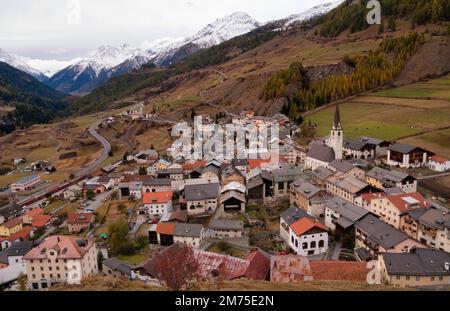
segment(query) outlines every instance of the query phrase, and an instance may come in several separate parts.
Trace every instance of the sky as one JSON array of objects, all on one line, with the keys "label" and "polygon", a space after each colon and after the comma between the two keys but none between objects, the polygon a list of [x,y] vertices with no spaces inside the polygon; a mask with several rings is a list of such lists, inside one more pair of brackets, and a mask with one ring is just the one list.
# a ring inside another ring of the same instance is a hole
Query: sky
[{"label": "sky", "polygon": [[328,0],[137,0],[0,0],[0,48],[12,53],[33,58],[67,60],[81,56],[101,45],[120,45],[126,43],[137,46],[144,42],[166,37],[183,37],[193,34],[214,20],[237,11],[244,11],[261,23],[283,18],[306,10]]}]

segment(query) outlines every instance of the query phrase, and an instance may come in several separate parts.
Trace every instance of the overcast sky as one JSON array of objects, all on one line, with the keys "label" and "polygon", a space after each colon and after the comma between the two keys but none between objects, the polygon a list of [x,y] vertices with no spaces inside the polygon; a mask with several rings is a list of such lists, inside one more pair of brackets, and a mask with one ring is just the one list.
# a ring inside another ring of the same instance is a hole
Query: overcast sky
[{"label": "overcast sky", "polygon": [[264,22],[304,11],[318,4],[328,2],[325,0],[0,0],[0,48],[12,53],[37,58],[67,60],[84,54],[88,51],[105,44],[118,45],[125,43],[135,45],[163,37],[180,37],[192,34],[217,18],[239,11],[244,11],[260,22]]}]

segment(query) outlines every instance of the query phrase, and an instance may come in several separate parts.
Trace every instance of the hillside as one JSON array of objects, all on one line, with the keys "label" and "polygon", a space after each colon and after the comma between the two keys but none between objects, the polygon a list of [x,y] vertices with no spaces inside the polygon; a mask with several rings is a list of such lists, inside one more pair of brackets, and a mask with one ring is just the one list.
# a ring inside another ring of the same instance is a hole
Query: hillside
[{"label": "hillside", "polygon": [[5,63],[0,62],[0,106],[4,107],[8,107],[8,112],[4,113],[0,125],[0,133],[8,133],[17,128],[26,127],[35,123],[46,123],[62,113],[67,106],[65,99],[66,95],[52,89],[34,78],[30,75],[15,68]]}]

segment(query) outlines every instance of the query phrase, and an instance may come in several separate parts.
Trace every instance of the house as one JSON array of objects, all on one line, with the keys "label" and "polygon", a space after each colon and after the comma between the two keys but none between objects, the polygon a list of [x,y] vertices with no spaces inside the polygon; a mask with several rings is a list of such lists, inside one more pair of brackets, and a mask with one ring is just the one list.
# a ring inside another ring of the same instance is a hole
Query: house
[{"label": "house", "polygon": [[290,138],[289,140],[285,140],[279,148],[279,155],[282,156],[287,159],[288,163],[293,164],[305,163],[306,159],[306,154],[305,150],[298,145],[293,141]]},{"label": "house", "polygon": [[95,215],[92,213],[69,213],[68,216],[67,221],[68,229],[69,233],[73,234],[74,233],[79,233],[86,230],[90,230],[95,222]]},{"label": "house", "polygon": [[325,225],[334,233],[341,235],[342,233],[349,232],[354,228],[355,223],[364,217],[369,214],[369,211],[339,197],[334,197],[334,198],[325,203]]},{"label": "house", "polygon": [[161,170],[167,169],[170,165],[171,163],[168,161],[164,159],[159,159],[159,160],[151,165],[147,168],[147,174],[149,175],[156,176],[157,172]]},{"label": "house", "polygon": [[30,226],[24,226],[22,229],[13,234],[8,237],[0,237],[0,250],[4,250],[10,247],[12,243],[16,242],[25,241],[29,239],[33,236],[34,232],[33,228]]},{"label": "house", "polygon": [[0,224],[4,223],[6,221],[16,217],[22,214],[23,212],[23,208],[19,205],[14,202],[10,202],[10,203],[0,207]]},{"label": "house", "polygon": [[160,222],[173,222],[173,223],[177,222],[182,223],[186,223],[188,220],[188,212],[183,210],[176,210],[166,217],[161,218]]},{"label": "house", "polygon": [[0,225],[0,236],[7,237],[8,237],[22,229],[22,219],[18,217],[11,219],[4,223]]},{"label": "house", "polygon": [[192,162],[187,162],[182,165],[183,170],[185,175],[189,175],[195,170],[200,169],[205,166],[206,166],[207,162],[205,161],[196,161]]},{"label": "house", "polygon": [[232,165],[229,165],[222,169],[220,176],[221,174],[221,182],[222,186],[225,186],[231,183],[236,182],[245,185],[246,181],[246,179],[240,170],[239,170]]},{"label": "house", "polygon": [[390,285],[399,288],[415,287],[428,288],[432,288],[438,286],[446,286],[450,285],[450,253],[432,249],[413,249],[408,253],[383,253],[379,258],[379,262],[382,284]]},{"label": "house", "polygon": [[365,181],[370,185],[379,189],[392,188],[396,187],[402,189],[403,192],[408,193],[412,193],[417,191],[417,179],[410,175],[399,171],[393,170],[387,170],[379,167],[375,167],[367,173]]},{"label": "house", "polygon": [[276,199],[289,197],[290,193],[289,188],[289,184],[295,181],[302,173],[301,169],[295,168],[284,168],[280,169],[272,170],[272,174],[274,182],[274,196]]},{"label": "house", "polygon": [[326,188],[327,179],[334,175],[334,172],[322,166],[320,166],[311,172],[311,179],[314,184],[321,188]]},{"label": "house", "polygon": [[21,179],[11,184],[10,187],[12,193],[28,191],[34,188],[40,184],[41,180],[40,176],[36,175],[32,175],[34,176],[28,176]]},{"label": "house", "polygon": [[176,181],[180,181],[184,179],[184,172],[182,168],[168,168],[166,169],[165,169],[157,171],[157,178],[166,179],[170,179]]},{"label": "house", "polygon": [[155,161],[158,159],[158,153],[157,151],[152,149],[148,149],[148,150],[141,151],[131,154],[127,156],[127,161],[132,162],[130,161],[134,161],[139,164],[146,164],[150,162]]},{"label": "house", "polygon": [[258,170],[252,174],[247,175],[247,197],[249,201],[258,201],[263,202],[267,199],[273,197],[273,177],[271,173],[265,170]]},{"label": "house", "polygon": [[198,224],[176,223],[173,231],[173,235],[174,243],[179,244],[184,244],[190,247],[197,248],[199,247],[203,240],[204,229],[202,225]]},{"label": "house", "polygon": [[28,287],[35,290],[47,288],[56,283],[79,284],[83,278],[98,274],[97,257],[97,251],[94,240],[72,236],[62,236],[56,235],[45,238],[41,244],[31,250],[23,257],[26,264]]},{"label": "house", "polygon": [[106,176],[108,175],[100,177],[97,181],[97,183],[104,186],[106,190],[110,190],[114,188],[116,185],[116,178],[115,178],[111,176]]},{"label": "house", "polygon": [[318,219],[308,215],[300,218],[290,225],[288,244],[294,251],[297,255],[305,256],[320,255],[328,251],[328,231],[325,225],[321,224]]},{"label": "house", "polygon": [[114,278],[120,278],[128,280],[132,280],[131,272],[134,267],[128,263],[120,260],[114,257],[102,261],[102,271],[105,275],[110,276]]},{"label": "house", "polygon": [[387,148],[392,144],[388,141],[382,140],[375,138],[364,136],[357,139],[364,142],[371,146],[375,151],[375,156],[385,156],[387,153]]},{"label": "house", "polygon": [[365,171],[357,166],[354,165],[348,161],[340,159],[339,160],[335,160],[330,163],[329,166],[329,170],[330,170],[335,173],[340,174],[340,176],[351,177],[364,181],[365,179]]},{"label": "house", "polygon": [[128,175],[139,175],[139,169],[138,167],[128,166],[126,167],[122,170],[122,172],[123,174]]},{"label": "house", "polygon": [[387,158],[386,163],[391,166],[405,168],[418,168],[426,166],[428,162],[429,157],[434,156],[434,154],[422,148],[408,145],[404,144],[397,143],[387,148]]},{"label": "house", "polygon": [[38,172],[39,171],[53,172],[56,170],[54,166],[53,167],[49,161],[46,161],[40,160],[31,164],[29,168],[32,171]]},{"label": "house", "polygon": [[149,193],[144,193],[143,198],[144,208],[138,212],[142,215],[147,215],[147,218],[161,217],[169,214],[173,211],[172,204],[173,192],[151,192]]},{"label": "house", "polygon": [[159,224],[152,225],[150,226],[149,231],[149,240],[151,244],[158,244],[162,246],[169,246],[173,244],[174,242],[174,235],[175,223],[157,223]]},{"label": "house", "polygon": [[0,253],[0,285],[10,282],[18,278],[20,274],[26,274],[26,267],[23,258],[33,247],[33,242],[27,241],[16,241],[18,242],[13,242],[9,248],[1,252]]},{"label": "house", "polygon": [[33,222],[33,218],[38,215],[42,215],[44,213],[44,209],[40,208],[35,208],[28,211],[23,215],[22,220],[22,222],[25,226],[26,224],[31,225]]},{"label": "house", "polygon": [[[211,163],[206,166],[193,172],[193,173],[194,175],[191,174],[192,177],[193,175],[193,178],[197,178],[210,179],[215,179],[220,178],[220,164],[219,166],[215,165],[217,164]],[[197,176],[199,177],[195,177],[196,175],[194,174],[196,172],[201,175]]]},{"label": "house", "polygon": [[427,207],[427,203],[424,197],[420,193],[416,192],[417,193],[398,194],[394,195],[374,194],[367,194],[363,195],[363,202],[366,202],[363,206],[386,223],[391,225],[397,229],[401,229],[401,216],[414,209],[424,209]]},{"label": "house", "polygon": [[243,176],[247,176],[246,175],[249,171],[249,163],[247,159],[233,159],[232,164],[236,169],[240,171]]},{"label": "house", "polygon": [[142,193],[159,192],[167,192],[172,191],[172,180],[168,178],[146,178],[143,180],[142,187]]},{"label": "house", "polygon": [[142,197],[143,182],[139,181],[131,181],[129,182],[123,182],[119,184],[119,199],[122,200],[140,200]]},{"label": "house", "polygon": [[309,212],[313,216],[319,217],[325,213],[324,203],[329,199],[329,196],[322,190],[302,179],[300,178],[290,184],[290,203],[294,204],[300,208],[305,210]]},{"label": "house", "polygon": [[366,193],[381,192],[380,190],[374,187],[369,185],[363,181],[349,176],[333,176],[328,179],[327,184],[327,191],[331,194],[339,197],[356,204],[360,202],[361,196]]},{"label": "house", "polygon": [[428,161],[428,168],[430,168],[432,170],[440,172],[444,172],[450,170],[450,160],[446,158],[439,156],[435,156],[437,155],[430,157]]},{"label": "house", "polygon": [[328,168],[330,163],[336,159],[334,149],[322,142],[316,141],[311,144],[308,152],[306,156],[305,165],[305,169],[310,170],[314,170],[321,166],[327,168]]},{"label": "house", "polygon": [[237,238],[244,236],[244,223],[241,221],[233,220],[219,219],[215,219],[210,222],[208,226],[208,236],[212,238],[220,239]]},{"label": "house", "polygon": [[87,193],[91,192],[95,194],[95,195],[97,194],[104,193],[106,190],[105,186],[101,184],[97,183],[86,183],[83,188],[83,194],[85,198],[87,195]]},{"label": "house", "polygon": [[345,158],[364,159],[371,159],[375,158],[376,152],[376,147],[366,141],[362,140],[345,139],[343,147],[343,153]]},{"label": "house", "polygon": [[223,187],[219,196],[219,205],[220,209],[219,216],[224,216],[236,214],[245,214],[246,198],[245,194],[247,189],[241,184],[237,182],[232,182]]},{"label": "house", "polygon": [[72,201],[76,199],[81,196],[82,191],[82,187],[81,187],[78,185],[71,185],[62,192],[62,196],[64,200],[67,200]]},{"label": "house", "polygon": [[210,213],[214,212],[218,205],[218,201],[220,190],[220,184],[216,183],[211,184],[193,185],[186,185],[184,191],[184,197],[182,201],[186,205],[189,215],[198,215],[203,214]]},{"label": "house", "polygon": [[312,272],[308,258],[304,256],[292,255],[286,255],[282,256],[271,256],[270,281],[273,283],[296,283],[306,281],[312,281],[313,277]]},{"label": "house", "polygon": [[410,238],[409,236],[392,226],[387,224],[370,213],[355,223],[355,249],[362,248],[367,252],[371,258],[376,259],[378,255],[386,252],[395,253],[409,252],[413,248],[425,248],[420,243]]},{"label": "house", "polygon": [[44,215],[40,214],[33,217],[33,221],[31,225],[32,227],[36,229],[41,228],[47,228],[50,223],[52,219],[53,218],[49,215]]},{"label": "house", "polygon": [[293,205],[292,204],[289,208],[280,214],[280,235],[283,240],[288,244],[289,243],[290,235],[290,226],[298,220],[304,217],[308,217],[308,216],[312,217],[308,213],[308,212]]},{"label": "house", "polygon": [[430,208],[425,211],[418,219],[417,233],[417,240],[426,245],[433,248],[445,251],[450,253],[450,213],[446,211],[442,211],[434,208]]}]

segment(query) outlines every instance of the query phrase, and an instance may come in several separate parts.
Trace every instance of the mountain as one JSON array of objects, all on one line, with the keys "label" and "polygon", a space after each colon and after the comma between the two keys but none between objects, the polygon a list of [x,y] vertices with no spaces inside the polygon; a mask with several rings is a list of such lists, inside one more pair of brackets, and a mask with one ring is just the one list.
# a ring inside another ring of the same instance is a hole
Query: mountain
[{"label": "mountain", "polygon": [[1,49],[0,50],[0,62],[2,62],[6,63],[15,68],[24,72],[28,73],[39,81],[45,81],[49,78],[48,77],[38,70],[33,68],[26,63],[21,57],[11,54]]},{"label": "mountain", "polygon": [[145,64],[152,63],[162,67],[169,66],[198,51],[221,43],[235,37],[249,32],[259,27],[260,24],[244,12],[236,12],[228,16],[218,19],[205,27],[195,34],[186,38],[166,38],[150,42],[144,42],[140,48],[124,45],[120,47],[102,46],[78,62],[58,72],[47,81],[47,85],[66,93],[79,94],[88,93],[105,83],[109,78],[119,76],[140,68]]},{"label": "mountain", "polygon": [[0,121],[0,133],[8,133],[19,127],[25,127],[35,123],[46,123],[62,113],[67,107],[67,103],[65,100],[66,95],[49,87],[32,76],[4,62],[0,62],[0,106],[8,108],[11,112],[3,115]]},{"label": "mountain", "polygon": [[81,60],[78,58],[71,60],[67,61],[63,61],[50,59],[36,59],[25,57],[20,57],[24,62],[31,67],[37,70],[49,78],[61,70]]}]

